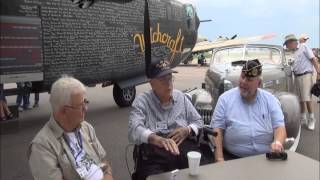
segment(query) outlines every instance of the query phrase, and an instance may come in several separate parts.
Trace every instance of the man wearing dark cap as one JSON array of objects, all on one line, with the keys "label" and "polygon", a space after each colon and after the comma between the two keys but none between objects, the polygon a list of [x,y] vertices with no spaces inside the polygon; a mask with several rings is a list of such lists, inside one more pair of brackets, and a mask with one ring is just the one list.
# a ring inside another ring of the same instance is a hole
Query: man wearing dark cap
[{"label": "man wearing dark cap", "polygon": [[[292,34],[285,36],[285,44],[288,52],[289,50],[293,55],[294,62],[293,67],[293,71],[295,78],[295,91],[298,96],[300,101],[301,113],[301,124],[306,125],[309,130],[314,130],[315,126],[316,119],[314,117],[311,90],[313,83],[313,73],[314,69],[316,70],[318,79],[320,76],[320,69],[318,65],[318,60],[315,56],[311,49],[305,45],[301,44],[298,49],[297,38]],[[307,106],[308,116],[306,112],[305,105]]]},{"label": "man wearing dark cap", "polygon": [[260,77],[262,72],[262,67],[259,61],[257,59],[247,61],[244,65],[239,80],[239,86],[223,93],[219,98],[212,117],[210,125],[219,135],[213,139],[216,146],[215,154],[215,158],[217,162],[270,152],[279,152],[283,151],[283,144],[286,137],[286,133],[283,114],[278,100],[270,93],[260,88],[262,81]]},{"label": "man wearing dark cap", "polygon": [[186,153],[190,151],[198,150],[197,144],[188,137],[198,134],[203,125],[201,117],[191,103],[181,91],[173,89],[173,78],[172,74],[177,72],[170,69],[170,64],[166,61],[162,61],[153,67],[150,77],[150,84],[152,89],[139,95],[132,104],[133,109],[130,114],[129,121],[129,130],[128,137],[130,142],[136,145],[134,154],[138,155],[138,161],[136,165],[136,171],[133,176],[133,179],[144,180],[149,175],[188,167],[188,163]]}]

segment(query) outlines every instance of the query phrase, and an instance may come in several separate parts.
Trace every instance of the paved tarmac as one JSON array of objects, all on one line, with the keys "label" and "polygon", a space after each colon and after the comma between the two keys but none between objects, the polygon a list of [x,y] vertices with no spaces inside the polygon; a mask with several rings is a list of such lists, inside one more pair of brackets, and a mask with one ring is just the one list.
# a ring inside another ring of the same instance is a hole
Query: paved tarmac
[{"label": "paved tarmac", "polygon": [[[89,108],[87,112],[86,119],[95,127],[97,135],[108,154],[109,159],[112,165],[115,180],[129,180],[130,177],[126,167],[125,154],[125,149],[128,144],[127,136],[129,108],[118,108],[113,100],[112,93],[112,87],[102,88],[99,86],[92,88],[88,88],[88,98],[90,101]],[[43,92],[40,96],[40,108],[30,110],[20,113],[21,126],[18,132],[0,136],[0,156],[1,160],[0,169],[0,180],[27,180],[32,179],[29,169],[26,154],[29,143],[44,124],[48,121],[50,114],[50,107],[48,101],[48,94]],[[196,86],[201,87],[207,67],[185,66],[175,68],[180,72],[175,75],[175,88],[182,90]],[[302,128],[301,140],[297,152],[316,160],[319,160],[319,104],[315,104],[316,111],[315,116],[318,120],[316,124],[316,131],[309,131]],[[137,86],[137,94],[150,88],[148,84]],[[131,148],[128,154],[130,168],[133,168],[132,159],[132,149]],[[14,97],[9,97],[7,102],[14,102]],[[33,102],[33,95],[31,95],[30,101]]]}]

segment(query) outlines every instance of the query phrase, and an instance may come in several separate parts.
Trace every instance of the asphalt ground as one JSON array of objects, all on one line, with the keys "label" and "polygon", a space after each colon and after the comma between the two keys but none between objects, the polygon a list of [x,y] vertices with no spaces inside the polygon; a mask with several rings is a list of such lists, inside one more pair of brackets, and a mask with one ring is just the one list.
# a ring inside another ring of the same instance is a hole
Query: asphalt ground
[{"label": "asphalt ground", "polygon": [[[128,116],[131,108],[118,108],[115,103],[112,96],[112,87],[101,88],[101,85],[92,88],[88,88],[88,98],[90,101],[89,108],[86,115],[86,120],[94,126],[98,137],[101,143],[106,150],[113,169],[114,180],[129,180],[130,178],[126,165],[125,155],[125,150],[128,143],[127,135],[128,127]],[[20,127],[18,132],[6,134],[0,136],[0,156],[1,160],[0,169],[0,180],[27,180],[32,179],[28,164],[26,153],[29,143],[40,129],[48,120],[50,116],[50,108],[48,100],[49,97],[47,93],[42,93],[40,96],[40,107],[38,108],[25,111],[20,114]],[[175,69],[180,72],[175,75],[174,87],[181,90],[194,87],[201,87],[207,67],[187,66],[180,66]],[[309,131],[302,127],[301,140],[298,147],[297,152],[319,161],[319,104],[315,104],[315,117],[317,118],[316,131]],[[132,156],[132,147],[130,147],[127,154],[129,167],[133,169]],[[137,87],[137,94],[150,89],[149,83]],[[15,103],[15,97],[8,97],[8,103]],[[31,103],[33,103],[34,96],[31,94]]]}]

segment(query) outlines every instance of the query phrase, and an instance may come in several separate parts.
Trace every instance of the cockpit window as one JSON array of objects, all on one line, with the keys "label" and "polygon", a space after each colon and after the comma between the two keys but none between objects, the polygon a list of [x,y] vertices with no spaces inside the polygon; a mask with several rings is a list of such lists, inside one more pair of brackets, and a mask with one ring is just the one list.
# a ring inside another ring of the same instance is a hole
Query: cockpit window
[{"label": "cockpit window", "polygon": [[194,10],[192,5],[190,4],[186,6],[186,11],[187,17],[192,18],[194,17]]}]

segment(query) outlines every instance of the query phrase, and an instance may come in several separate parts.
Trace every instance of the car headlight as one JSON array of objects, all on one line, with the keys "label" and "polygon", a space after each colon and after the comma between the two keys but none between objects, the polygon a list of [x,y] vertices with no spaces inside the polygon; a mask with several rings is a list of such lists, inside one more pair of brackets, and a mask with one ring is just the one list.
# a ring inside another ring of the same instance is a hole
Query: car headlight
[{"label": "car headlight", "polygon": [[233,84],[228,80],[224,80],[223,82],[224,92],[225,92],[233,88]]}]

